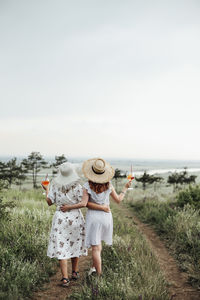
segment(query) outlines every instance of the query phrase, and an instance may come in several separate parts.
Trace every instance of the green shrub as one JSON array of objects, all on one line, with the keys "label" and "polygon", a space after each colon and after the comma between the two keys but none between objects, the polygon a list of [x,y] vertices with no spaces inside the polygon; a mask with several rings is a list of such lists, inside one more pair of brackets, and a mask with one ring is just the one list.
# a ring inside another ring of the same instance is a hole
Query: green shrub
[{"label": "green shrub", "polygon": [[200,275],[199,271],[200,267],[200,223],[199,210],[197,210],[188,204],[183,207],[185,208],[177,210],[176,215],[170,216],[166,219],[165,225],[166,229],[166,235],[168,239],[168,244],[174,253],[176,257],[179,262],[182,269],[189,272],[190,280],[197,287],[200,283]]},{"label": "green shrub", "polygon": [[177,202],[178,206],[183,207],[185,206],[183,205],[189,204],[194,207],[198,209],[200,209],[200,186],[198,185],[194,186],[189,186],[189,188],[187,190],[183,191],[180,192],[177,197]]},{"label": "green shrub", "polygon": [[165,220],[166,220],[168,216],[174,215],[177,213],[172,204],[171,205],[171,206],[167,203],[156,201],[151,201],[143,202],[139,201],[133,204],[130,204],[134,209],[142,221],[152,224],[156,224],[156,228],[160,233],[164,233],[166,231],[165,224]]},{"label": "green shrub", "polygon": [[15,206],[14,202],[7,202],[2,200],[4,199],[0,198],[0,220],[5,219],[3,220],[8,219],[9,219],[10,215],[9,211],[11,211],[9,210]]}]

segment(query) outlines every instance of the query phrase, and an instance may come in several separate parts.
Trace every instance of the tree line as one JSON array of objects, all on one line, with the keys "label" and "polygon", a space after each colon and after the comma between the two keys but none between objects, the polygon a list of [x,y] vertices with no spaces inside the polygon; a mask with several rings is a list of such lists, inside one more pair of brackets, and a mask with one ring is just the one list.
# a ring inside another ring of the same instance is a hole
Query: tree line
[{"label": "tree line", "polygon": [[179,186],[190,184],[194,184],[196,180],[197,175],[188,175],[187,168],[185,168],[185,170],[183,172],[179,173],[175,172],[171,174],[168,178],[168,183],[173,185],[174,186],[174,190],[178,189]]},{"label": "tree line", "polygon": [[[167,181],[168,184],[172,184],[174,188],[174,191],[183,185],[194,184],[196,180],[197,175],[188,175],[187,168],[185,168],[184,171],[179,173],[175,172],[169,175]],[[155,175],[151,175],[146,172],[148,171],[144,171],[143,175],[136,177],[135,178],[136,181],[141,183],[144,191],[148,185],[154,184],[154,189],[156,189],[156,185],[157,183],[161,183],[164,179],[165,178]],[[118,178],[124,178],[128,176],[119,169],[117,169],[116,168],[114,177],[116,182],[116,187]]]},{"label": "tree line", "polygon": [[57,173],[57,169],[56,171],[57,166],[67,161],[67,159],[64,154],[56,156],[55,157],[55,161],[51,164],[48,163],[39,152],[31,152],[26,159],[25,157],[21,162],[18,162],[16,157],[6,162],[4,162],[0,161],[0,191],[4,188],[10,188],[12,184],[15,184],[21,186],[24,181],[28,176],[28,173],[30,173],[32,179],[32,183],[34,188],[37,188],[37,183],[38,173],[42,170],[40,169],[49,168],[53,168],[53,172],[52,170],[53,175]]},{"label": "tree line", "polygon": [[[39,152],[31,152],[26,159],[25,157],[21,162],[18,162],[16,157],[6,162],[0,161],[0,191],[4,188],[10,188],[12,184],[15,184],[21,186],[25,179],[30,175],[32,179],[33,188],[37,188],[37,182],[38,174],[42,169],[49,168],[53,168],[52,175],[55,175],[57,172],[56,168],[61,164],[68,161],[64,154],[56,156],[53,163],[49,164],[43,157]],[[183,185],[196,183],[195,182],[197,176],[193,175],[189,176],[186,167],[183,172],[179,173],[175,172],[169,175],[166,183],[174,185],[174,190],[178,189],[178,187]],[[141,183],[144,191],[148,185],[154,184],[154,188],[156,189],[156,184],[162,182],[164,178],[156,175],[151,175],[144,171],[143,175],[134,178],[136,181]],[[127,174],[122,172],[118,167],[115,171],[114,178],[117,186],[118,179],[127,177]]]}]

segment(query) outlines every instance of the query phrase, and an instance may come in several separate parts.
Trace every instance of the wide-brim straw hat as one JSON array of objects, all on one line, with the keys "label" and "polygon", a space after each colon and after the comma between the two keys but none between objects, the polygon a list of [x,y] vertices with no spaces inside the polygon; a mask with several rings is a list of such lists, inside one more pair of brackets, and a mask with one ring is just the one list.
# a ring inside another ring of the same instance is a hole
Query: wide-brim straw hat
[{"label": "wide-brim straw hat", "polygon": [[106,183],[110,181],[113,177],[115,172],[112,166],[102,158],[94,158],[83,162],[83,164],[82,169],[83,173],[88,180],[93,182],[96,183]]},{"label": "wide-brim straw hat", "polygon": [[53,183],[59,186],[65,186],[77,181],[80,179],[75,170],[75,168],[72,163],[66,162],[62,164],[61,164],[58,169],[58,175],[54,178]]}]

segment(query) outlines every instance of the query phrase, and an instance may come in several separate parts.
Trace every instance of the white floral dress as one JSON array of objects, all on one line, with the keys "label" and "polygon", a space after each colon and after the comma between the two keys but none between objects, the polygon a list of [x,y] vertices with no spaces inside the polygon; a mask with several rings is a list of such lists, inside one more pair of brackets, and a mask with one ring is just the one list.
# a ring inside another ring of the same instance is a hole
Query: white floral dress
[{"label": "white floral dress", "polygon": [[73,182],[72,184],[65,186],[59,187],[52,183],[51,183],[49,192],[48,197],[56,206],[56,211],[53,217],[47,253],[47,257],[48,256],[52,258],[65,259],[87,255],[87,251],[85,247],[85,221],[80,209],[73,209],[69,211],[63,212],[60,209],[61,206],[65,204],[70,205],[76,204],[80,202],[82,198],[82,186],[77,182]]}]

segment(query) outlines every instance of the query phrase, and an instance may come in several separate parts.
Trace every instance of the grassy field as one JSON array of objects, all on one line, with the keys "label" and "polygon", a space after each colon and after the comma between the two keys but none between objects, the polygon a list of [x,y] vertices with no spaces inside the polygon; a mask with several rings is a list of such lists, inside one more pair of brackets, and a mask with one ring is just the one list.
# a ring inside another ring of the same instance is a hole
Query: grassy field
[{"label": "grassy field", "polygon": [[127,299],[133,300],[144,299],[148,300],[152,299],[159,300],[169,299],[165,280],[159,268],[157,260],[152,253],[145,240],[132,221],[120,207],[116,204],[112,204],[112,210],[114,221],[114,234],[113,245],[112,247],[104,245],[103,248],[103,276],[100,278],[86,276],[81,290],[71,295],[70,299],[119,299]]},{"label": "grassy field", "polygon": [[[47,258],[46,254],[49,232],[55,207],[48,208],[41,189],[32,190],[29,182],[24,190],[14,187],[3,194],[4,203],[14,201],[15,207],[9,209],[9,218],[0,218],[1,227],[0,238],[0,299],[25,299],[31,296],[32,291],[49,279],[50,275],[54,273],[58,261]],[[154,256],[134,223],[121,210],[118,205],[112,205],[114,224],[114,238],[112,247],[103,246],[103,276],[98,280],[94,277],[85,277],[82,289],[72,295],[70,299],[90,299],[94,298],[101,299],[139,299],[168,299],[167,285]],[[149,187],[144,192],[140,185],[134,184],[135,188],[127,192],[124,202],[130,205],[133,212],[137,214],[142,221],[152,224],[160,235],[166,240],[168,245],[180,264],[181,268],[188,272],[193,285],[198,286],[200,282],[199,270],[200,264],[200,241],[199,237],[200,227],[199,211],[188,205],[183,208],[176,207],[176,197],[178,192],[174,193],[173,188],[163,183],[155,187]],[[118,180],[116,190],[120,191],[126,180]],[[113,184],[117,184],[114,179]]]},{"label": "grassy field", "polygon": [[[49,259],[46,255],[47,246],[52,217],[55,207],[48,208],[41,190],[18,190],[14,189],[4,192],[4,203],[14,201],[15,207],[10,209],[9,216],[9,220],[1,219],[0,246],[0,263],[2,267],[0,273],[0,284],[1,288],[0,299],[25,299],[31,296],[32,291],[45,282],[54,271],[58,261]],[[110,299],[123,299],[126,294],[126,299],[137,299],[141,295],[146,299],[168,299],[166,284],[155,259],[141,235],[136,228],[126,216],[121,217],[121,212],[118,206],[112,206],[115,226],[113,247],[104,246],[103,256],[104,274],[100,281],[96,282],[94,278],[85,278],[82,290],[72,296],[72,299],[90,299],[91,295],[104,300],[106,296]]]},{"label": "grassy field", "polygon": [[[199,273],[200,265],[200,210],[195,208],[192,204],[185,204],[184,207],[180,207],[177,201],[177,196],[179,192],[171,194],[165,195],[165,201],[161,201],[157,195],[149,197],[141,194],[140,198],[135,190],[135,197],[133,191],[132,199],[129,199],[129,203],[135,213],[140,219],[140,220],[153,226],[157,232],[165,242],[166,246],[170,249],[170,251],[176,259],[181,269],[189,274],[189,278],[192,285],[196,287],[200,287],[200,271]],[[200,200],[200,198],[196,200]]]},{"label": "grassy field", "polygon": [[56,261],[49,259],[46,255],[49,227],[51,223],[53,210],[52,209],[48,209],[43,196],[41,190],[20,191],[16,190],[10,190],[4,193],[4,203],[7,202],[14,201],[15,207],[10,209],[9,215],[9,219],[0,219],[0,224],[1,228],[0,235],[0,263],[1,267],[0,272],[0,299],[24,299],[30,295],[32,290],[33,290],[47,280],[51,274],[55,271]]}]

